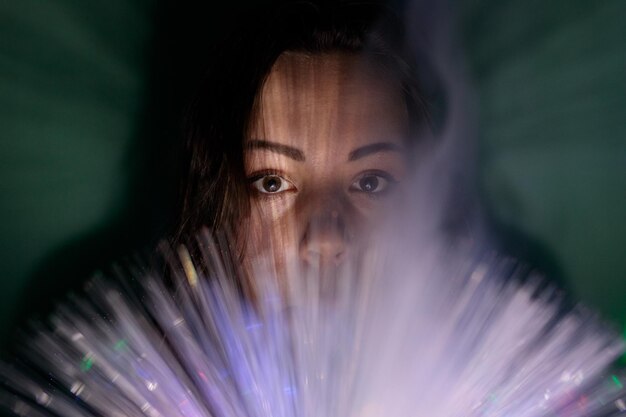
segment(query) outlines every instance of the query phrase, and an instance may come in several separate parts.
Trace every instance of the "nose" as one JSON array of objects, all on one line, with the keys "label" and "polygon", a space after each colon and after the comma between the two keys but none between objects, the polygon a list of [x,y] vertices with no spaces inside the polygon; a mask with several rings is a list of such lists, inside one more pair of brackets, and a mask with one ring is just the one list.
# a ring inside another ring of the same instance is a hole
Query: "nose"
[{"label": "nose", "polygon": [[311,218],[307,223],[300,243],[299,254],[302,261],[312,266],[320,266],[324,265],[335,266],[339,265],[345,258],[348,247],[348,240],[346,224],[344,217],[339,210],[330,210]]}]

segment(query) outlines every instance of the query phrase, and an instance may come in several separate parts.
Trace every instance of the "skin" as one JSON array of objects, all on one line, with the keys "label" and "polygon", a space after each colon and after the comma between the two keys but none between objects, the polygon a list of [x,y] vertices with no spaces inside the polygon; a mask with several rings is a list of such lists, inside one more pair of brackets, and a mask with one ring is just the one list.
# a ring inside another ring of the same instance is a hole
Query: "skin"
[{"label": "skin", "polygon": [[387,205],[392,199],[396,186],[406,175],[406,146],[408,135],[408,115],[399,85],[379,71],[364,65],[360,56],[341,52],[311,55],[290,52],[282,54],[273,67],[258,98],[245,144],[245,169],[251,191],[251,204],[249,255],[254,256],[271,251],[276,265],[284,265],[286,253],[293,253],[303,265],[339,265],[349,256],[355,245],[385,214]]}]

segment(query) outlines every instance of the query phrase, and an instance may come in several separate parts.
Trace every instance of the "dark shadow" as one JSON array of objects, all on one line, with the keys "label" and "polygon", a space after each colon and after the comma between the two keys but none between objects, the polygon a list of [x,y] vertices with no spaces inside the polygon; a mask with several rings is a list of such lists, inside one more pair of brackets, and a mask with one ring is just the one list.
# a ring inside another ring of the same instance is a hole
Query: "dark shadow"
[{"label": "dark shadow", "polygon": [[562,267],[552,249],[542,241],[532,236],[511,224],[500,220],[493,214],[493,210],[487,208],[486,213],[487,224],[490,234],[491,242],[496,249],[506,256],[510,256],[525,266],[528,271],[534,274],[542,279],[542,288],[549,287],[554,287],[564,291],[565,294],[570,291],[567,280]]},{"label": "dark shadow", "polygon": [[499,246],[504,248],[505,252],[519,259],[529,263],[537,272],[544,275],[547,280],[552,283],[563,289],[567,289],[568,285],[561,265],[551,249],[541,241],[533,238],[512,226],[501,223],[497,223],[496,228],[498,232],[499,242]]},{"label": "dark shadow", "polygon": [[100,229],[93,230],[50,252],[44,261],[39,264],[22,291],[17,310],[10,321],[12,325],[5,333],[7,337],[0,342],[0,351],[10,351],[17,335],[30,319],[47,317],[57,303],[63,300],[68,292],[79,292],[84,283],[96,270],[106,270],[111,263],[145,249],[153,248],[158,240],[171,232],[174,224],[179,176],[178,156],[181,134],[181,121],[185,104],[190,100],[211,59],[211,44],[218,41],[241,11],[252,9],[246,2],[231,5],[198,1],[170,2],[162,0],[158,6],[155,18],[155,27],[146,74],[148,95],[144,99],[134,143],[126,158],[124,168],[128,174],[123,193],[124,206],[117,217],[109,219]]}]

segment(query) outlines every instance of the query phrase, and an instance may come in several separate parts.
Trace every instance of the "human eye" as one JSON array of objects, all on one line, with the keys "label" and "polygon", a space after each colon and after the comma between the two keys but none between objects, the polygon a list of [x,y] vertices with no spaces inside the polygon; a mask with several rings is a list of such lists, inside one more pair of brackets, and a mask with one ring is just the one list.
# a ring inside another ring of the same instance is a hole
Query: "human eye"
[{"label": "human eye", "polygon": [[371,196],[382,196],[389,192],[399,182],[390,174],[383,171],[369,171],[371,172],[366,172],[356,177],[350,186],[350,191],[364,193]]},{"label": "human eye", "polygon": [[253,190],[259,193],[269,195],[283,193],[289,191],[294,191],[296,188],[292,183],[280,175],[273,173],[260,173],[249,178],[250,185]]}]

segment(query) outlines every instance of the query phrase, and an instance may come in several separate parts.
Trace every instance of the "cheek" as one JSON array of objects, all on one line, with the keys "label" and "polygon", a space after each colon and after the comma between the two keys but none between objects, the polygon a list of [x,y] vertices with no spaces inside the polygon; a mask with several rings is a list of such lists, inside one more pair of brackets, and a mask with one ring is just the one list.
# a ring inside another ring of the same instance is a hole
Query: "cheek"
[{"label": "cheek", "polygon": [[248,230],[244,232],[249,235],[246,247],[246,256],[252,259],[260,256],[264,257],[269,256],[277,265],[284,264],[286,256],[297,248],[297,218],[294,212],[295,198],[281,200],[276,198],[272,201],[253,201],[251,210]]},{"label": "cheek", "polygon": [[390,204],[388,199],[377,198],[358,193],[350,196],[350,201],[355,213],[355,217],[358,217],[358,223],[362,229],[378,223],[378,219],[384,215]]},{"label": "cheek", "polygon": [[389,218],[398,207],[402,207],[402,199],[404,194],[403,189],[403,183],[401,178],[398,183],[393,186],[394,188],[385,193],[378,195],[369,195],[365,193],[357,192],[351,193],[349,197],[351,205],[355,213],[355,217],[358,217],[358,223],[364,231],[375,229],[382,224]]},{"label": "cheek", "polygon": [[251,206],[253,209],[254,216],[258,217],[259,221],[274,222],[278,222],[293,212],[296,202],[296,194],[291,192],[284,192],[286,193],[270,197],[266,197],[262,196],[258,197],[251,197]]}]

